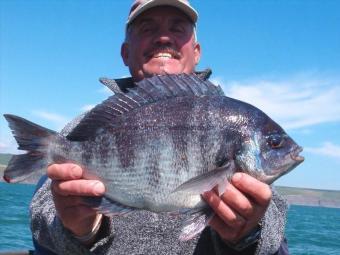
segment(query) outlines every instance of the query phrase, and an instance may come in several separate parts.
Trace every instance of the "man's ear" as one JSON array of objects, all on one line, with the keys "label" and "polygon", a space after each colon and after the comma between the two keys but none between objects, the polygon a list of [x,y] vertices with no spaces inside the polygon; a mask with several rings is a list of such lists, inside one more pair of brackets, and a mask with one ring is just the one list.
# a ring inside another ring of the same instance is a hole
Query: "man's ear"
[{"label": "man's ear", "polygon": [[126,67],[127,65],[128,67],[129,51],[128,47],[129,47],[128,43],[124,42],[123,44],[122,42],[121,49],[121,56]]},{"label": "man's ear", "polygon": [[201,48],[199,43],[197,42],[196,41],[194,48],[194,52],[195,62],[196,66],[199,62],[201,54]]}]

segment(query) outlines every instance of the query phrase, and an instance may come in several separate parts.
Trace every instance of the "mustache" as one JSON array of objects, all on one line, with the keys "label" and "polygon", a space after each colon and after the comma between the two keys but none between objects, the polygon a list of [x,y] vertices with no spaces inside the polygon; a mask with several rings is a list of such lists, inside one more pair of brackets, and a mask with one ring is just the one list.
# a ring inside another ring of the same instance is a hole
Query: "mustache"
[{"label": "mustache", "polygon": [[149,49],[144,53],[144,57],[150,58],[155,55],[159,53],[168,53],[172,55],[173,57],[177,59],[181,58],[181,53],[179,51],[172,47],[168,46],[157,46]]}]

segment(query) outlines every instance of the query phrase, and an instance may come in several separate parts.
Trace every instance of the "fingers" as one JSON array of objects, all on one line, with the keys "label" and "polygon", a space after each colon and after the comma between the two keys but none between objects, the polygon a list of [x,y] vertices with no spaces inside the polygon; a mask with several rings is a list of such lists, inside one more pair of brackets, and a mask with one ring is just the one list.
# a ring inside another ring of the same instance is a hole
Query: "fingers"
[{"label": "fingers", "polygon": [[[93,225],[93,223],[96,218],[97,214],[89,208],[84,206],[79,206],[75,208],[69,208],[69,210],[66,209],[59,214],[58,213],[59,218],[62,222],[63,226],[68,229],[75,235],[82,236],[90,232]],[[75,220],[75,214],[77,218]]]},{"label": "fingers", "polygon": [[69,163],[66,163],[62,164],[54,164],[50,165],[47,169],[47,176],[53,180],[73,180],[82,178],[83,174],[83,169],[79,166],[75,164]]},{"label": "fingers", "polygon": [[81,180],[59,181],[52,181],[51,188],[53,193],[56,193],[63,196],[100,196],[104,195],[105,191],[105,187],[103,183],[99,181],[95,180],[91,180],[79,179]]},{"label": "fingers", "polygon": [[267,206],[271,200],[272,194],[270,187],[266,184],[260,181],[249,175],[241,173],[236,173],[232,178],[232,184],[243,193],[250,197],[253,200],[258,204],[262,206]]},{"label": "fingers", "polygon": [[68,229],[74,234],[80,236],[90,232],[97,214],[95,210],[87,206],[83,205],[81,197],[73,196],[65,196],[54,194],[53,198],[57,212],[57,214],[62,223],[64,227]]},{"label": "fingers", "polygon": [[238,229],[245,225],[246,220],[229,205],[222,200],[214,191],[210,191],[203,194],[203,196],[205,200],[219,217],[223,222],[229,226],[229,228],[236,229]]},{"label": "fingers", "polygon": [[53,193],[56,193],[60,195],[67,196],[73,195],[76,196],[100,196],[104,194],[105,190],[104,184],[97,180],[88,180],[82,179],[84,174],[84,170],[79,166],[75,164],[69,163],[65,163],[63,164],[54,164],[49,166],[47,170],[47,174],[52,180],[51,188]]},{"label": "fingers", "polygon": [[242,173],[237,173],[232,178],[231,182],[227,187],[224,193],[219,197],[217,192],[213,190],[202,195],[205,200],[211,207],[214,211],[216,215],[209,223],[212,228],[226,241],[234,242],[247,235],[250,231],[256,227],[263,216],[271,200],[271,191],[269,186],[246,174]]},{"label": "fingers", "polygon": [[54,197],[55,207],[62,210],[58,210],[58,215],[63,221],[63,222],[68,220],[66,219],[72,220],[70,221],[75,220],[73,216],[77,215],[77,220],[80,221],[85,218],[95,213],[95,210],[83,204],[82,198],[74,196],[64,197],[57,195]]},{"label": "fingers", "polygon": [[216,216],[209,222],[209,225],[219,234],[222,239],[228,241],[232,243],[236,242],[236,241],[238,237],[238,232],[233,228],[228,225],[226,225],[224,221],[220,218]]},{"label": "fingers", "polygon": [[248,219],[253,216],[254,210],[254,206],[251,202],[248,197],[245,196],[242,192],[237,189],[232,185],[228,185],[225,191],[222,195],[221,198],[225,204],[226,204],[242,216],[243,218]]},{"label": "fingers", "polygon": [[82,196],[102,196],[105,192],[105,187],[103,183],[97,180],[90,180],[84,179],[84,169],[75,164],[69,163],[65,163],[63,164],[54,164],[49,166],[47,170],[47,174],[52,180],[51,185],[51,189],[57,214],[63,225],[75,235],[82,236],[90,232],[97,217],[97,213],[94,209],[84,205]]},{"label": "fingers", "polygon": [[63,181],[59,181],[53,180],[51,184],[51,189],[56,210],[58,216],[62,223],[64,227],[71,231],[74,234],[80,236],[84,235],[90,232],[97,215],[97,213],[94,209],[84,205],[82,196],[99,196],[105,193],[105,187],[101,182],[94,180],[89,180],[79,179],[77,180]]}]

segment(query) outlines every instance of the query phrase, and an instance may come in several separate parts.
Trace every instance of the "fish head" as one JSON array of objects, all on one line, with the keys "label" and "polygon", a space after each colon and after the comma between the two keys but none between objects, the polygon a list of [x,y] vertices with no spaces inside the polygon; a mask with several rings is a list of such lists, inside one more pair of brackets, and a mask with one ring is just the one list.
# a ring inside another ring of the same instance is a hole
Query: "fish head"
[{"label": "fish head", "polygon": [[267,116],[264,123],[263,122],[250,132],[248,134],[242,142],[241,148],[236,154],[235,160],[241,171],[245,172],[268,184],[272,183],[281,176],[289,172],[304,161],[304,157],[300,156],[300,154],[303,149],[276,123]]}]

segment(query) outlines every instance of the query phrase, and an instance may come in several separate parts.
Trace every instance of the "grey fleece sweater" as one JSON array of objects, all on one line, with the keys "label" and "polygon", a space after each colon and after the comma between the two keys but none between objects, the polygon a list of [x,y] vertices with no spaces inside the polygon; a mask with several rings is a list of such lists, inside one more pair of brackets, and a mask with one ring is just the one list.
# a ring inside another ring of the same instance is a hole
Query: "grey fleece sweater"
[{"label": "grey fleece sweater", "polygon": [[[47,179],[43,185],[38,189],[33,198],[30,206],[31,218],[31,228],[34,240],[37,244],[37,254],[42,246],[56,254],[148,254],[193,254],[197,255],[210,254],[222,255],[227,254],[277,254],[281,244],[283,243],[287,205],[284,199],[273,190],[273,198],[262,221],[261,234],[258,242],[241,253],[235,251],[224,243],[215,231],[208,227],[198,236],[192,240],[185,242],[180,242],[178,238],[181,228],[182,216],[175,217],[164,214],[157,214],[146,211],[137,211],[125,216],[109,218],[105,216],[99,233],[99,239],[89,250],[76,240],[68,230],[64,228],[56,213],[50,189],[51,180]],[[104,83],[114,91],[123,90],[131,85],[130,79],[112,80],[105,80]],[[81,118],[80,116],[67,126],[62,132],[65,135],[71,131]],[[207,79],[210,73],[204,72],[198,74]]]}]

